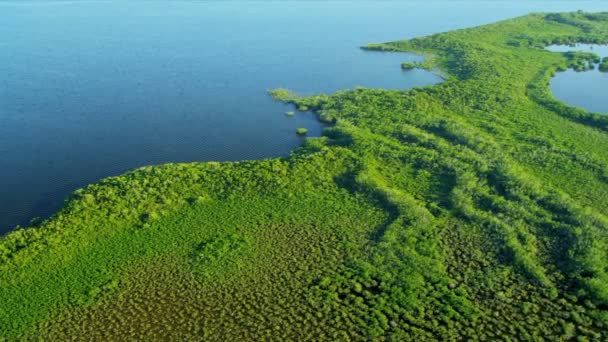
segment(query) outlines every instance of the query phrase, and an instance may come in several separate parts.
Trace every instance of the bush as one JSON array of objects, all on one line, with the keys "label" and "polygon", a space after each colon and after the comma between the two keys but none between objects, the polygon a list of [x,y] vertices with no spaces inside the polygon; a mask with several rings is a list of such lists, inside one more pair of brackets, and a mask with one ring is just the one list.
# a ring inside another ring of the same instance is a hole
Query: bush
[{"label": "bush", "polygon": [[608,72],[608,57],[605,57],[602,61],[599,66],[599,71],[604,72]]},{"label": "bush", "polygon": [[276,89],[270,90],[269,93],[273,99],[286,102],[292,101],[298,98],[297,94],[296,94],[290,90],[283,88],[278,88]]},{"label": "bush", "polygon": [[417,63],[413,62],[405,62],[401,64],[401,68],[404,70],[410,70],[414,69],[418,67]]}]

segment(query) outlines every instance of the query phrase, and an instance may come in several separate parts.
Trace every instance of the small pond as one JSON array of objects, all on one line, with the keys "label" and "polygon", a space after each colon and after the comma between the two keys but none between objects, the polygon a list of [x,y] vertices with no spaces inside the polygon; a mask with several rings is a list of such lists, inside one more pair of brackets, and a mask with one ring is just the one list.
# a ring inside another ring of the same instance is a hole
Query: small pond
[{"label": "small pond", "polygon": [[[608,114],[608,96],[606,96],[606,89],[608,89],[608,73],[599,71],[596,64],[594,69],[588,71],[580,72],[570,69],[566,71],[557,73],[550,83],[551,91],[556,98],[570,105],[582,108],[589,111]],[[608,57],[608,45],[578,44],[573,46],[563,45],[554,45],[547,47],[548,50],[556,52],[578,51],[591,52],[598,54],[601,58]]]}]

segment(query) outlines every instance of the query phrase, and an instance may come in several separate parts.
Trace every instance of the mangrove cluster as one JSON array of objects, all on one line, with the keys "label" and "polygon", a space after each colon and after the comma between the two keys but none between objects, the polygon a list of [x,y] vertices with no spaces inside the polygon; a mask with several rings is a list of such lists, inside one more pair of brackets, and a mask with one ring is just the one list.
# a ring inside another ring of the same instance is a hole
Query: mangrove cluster
[{"label": "mangrove cluster", "polygon": [[599,66],[599,70],[602,72],[608,72],[608,57],[605,57],[602,61]]}]

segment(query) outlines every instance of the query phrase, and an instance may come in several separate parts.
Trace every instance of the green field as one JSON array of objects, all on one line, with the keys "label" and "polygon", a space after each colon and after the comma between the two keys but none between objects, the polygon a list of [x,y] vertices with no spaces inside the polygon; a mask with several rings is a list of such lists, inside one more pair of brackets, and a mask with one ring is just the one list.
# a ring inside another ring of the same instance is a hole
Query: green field
[{"label": "green field", "polygon": [[321,121],[336,123],[319,138],[310,138],[288,157],[247,162],[171,164],[141,168],[121,176],[109,178],[74,193],[60,212],[38,226],[15,230],[0,240],[0,335],[5,339],[59,340],[198,339],[223,341],[244,340],[543,340],[607,340],[608,332],[608,117],[568,106],[552,98],[547,84],[556,71],[587,65],[598,56],[582,53],[553,53],[542,48],[553,43],[608,43],[608,13],[534,14],[489,25],[403,41],[368,45],[365,49],[417,52],[428,57],[422,66],[441,72],[446,81],[436,86],[400,91],[358,88],[329,95],[302,97],[282,88],[270,94],[302,111],[314,110]]}]

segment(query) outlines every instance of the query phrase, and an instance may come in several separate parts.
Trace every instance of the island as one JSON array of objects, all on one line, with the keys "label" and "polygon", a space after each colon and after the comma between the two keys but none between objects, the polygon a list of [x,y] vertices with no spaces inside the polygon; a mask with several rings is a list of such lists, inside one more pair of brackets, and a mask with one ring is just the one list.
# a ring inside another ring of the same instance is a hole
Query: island
[{"label": "island", "polygon": [[405,62],[401,64],[401,68],[404,70],[410,70],[414,69],[418,67],[418,64],[414,62]]},{"label": "island", "polygon": [[605,57],[602,61],[599,66],[599,71],[602,72],[608,72],[608,57]]},{"label": "island", "polygon": [[607,340],[608,330],[608,117],[566,105],[552,97],[548,85],[555,72],[564,66],[589,64],[590,55],[556,53],[543,50],[545,46],[567,42],[608,43],[608,13],[538,13],[477,27],[406,40],[368,45],[369,50],[420,53],[447,76],[442,84],[403,91],[362,88],[304,97],[282,88],[269,94],[302,110],[311,110],[330,124],[321,137],[309,138],[288,156],[254,161],[177,163],[144,167],[73,192],[62,210],[35,226],[15,230],[0,239],[0,336],[5,339],[96,340],[309,340],[326,341],[349,340],[496,340],[507,336],[513,340]]}]

